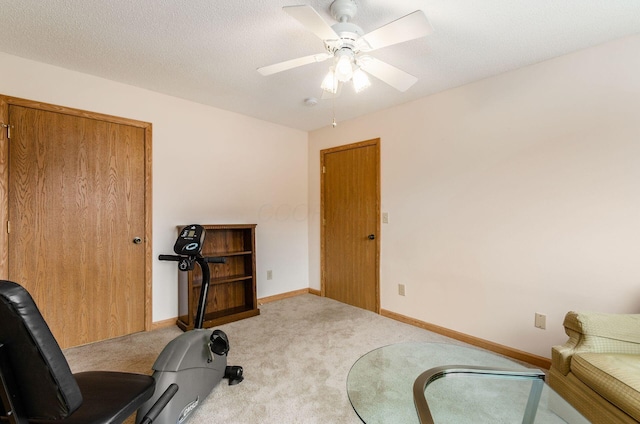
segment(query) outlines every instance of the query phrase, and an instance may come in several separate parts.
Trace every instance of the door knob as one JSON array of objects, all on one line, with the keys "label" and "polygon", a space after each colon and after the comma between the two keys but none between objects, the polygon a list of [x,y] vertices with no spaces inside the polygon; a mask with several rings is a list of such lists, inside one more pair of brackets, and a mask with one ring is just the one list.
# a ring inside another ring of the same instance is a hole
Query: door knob
[{"label": "door knob", "polygon": [[368,239],[373,240],[375,239],[375,235],[374,234],[370,234],[369,236],[368,234]]},{"label": "door knob", "polygon": [[142,241],[143,240],[139,237],[135,237],[133,240],[133,243],[136,244],[140,244]]}]

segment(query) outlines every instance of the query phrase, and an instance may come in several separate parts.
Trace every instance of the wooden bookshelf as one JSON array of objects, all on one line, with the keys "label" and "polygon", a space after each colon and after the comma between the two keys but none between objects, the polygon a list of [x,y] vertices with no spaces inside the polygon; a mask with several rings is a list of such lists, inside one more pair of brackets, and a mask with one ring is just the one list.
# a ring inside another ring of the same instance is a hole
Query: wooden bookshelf
[{"label": "wooden bookshelf", "polygon": [[[211,276],[211,280],[205,312],[204,327],[207,328],[258,315],[259,311],[257,304],[256,283],[255,224],[245,224],[241,225],[203,225],[206,233],[202,251],[202,256],[218,256],[225,257],[227,263],[221,264],[209,264]],[[197,265],[193,271],[179,273],[179,316],[176,324],[184,331],[193,329],[202,280],[202,274]]]}]

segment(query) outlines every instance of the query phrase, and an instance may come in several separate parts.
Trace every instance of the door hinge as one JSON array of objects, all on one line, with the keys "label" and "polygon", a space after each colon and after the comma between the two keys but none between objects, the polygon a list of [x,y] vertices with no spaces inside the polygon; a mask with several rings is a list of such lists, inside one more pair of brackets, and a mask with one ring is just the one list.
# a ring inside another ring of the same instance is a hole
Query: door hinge
[{"label": "door hinge", "polygon": [[10,225],[10,221],[7,221],[7,233],[10,234],[10,227],[11,229]]},{"label": "door hinge", "polygon": [[325,174],[326,172],[326,168],[324,165],[322,168],[322,173]]},{"label": "door hinge", "polygon": [[3,128],[6,128],[7,139],[10,139],[11,137],[11,127],[13,126],[3,123],[5,122],[0,122],[0,126]]}]

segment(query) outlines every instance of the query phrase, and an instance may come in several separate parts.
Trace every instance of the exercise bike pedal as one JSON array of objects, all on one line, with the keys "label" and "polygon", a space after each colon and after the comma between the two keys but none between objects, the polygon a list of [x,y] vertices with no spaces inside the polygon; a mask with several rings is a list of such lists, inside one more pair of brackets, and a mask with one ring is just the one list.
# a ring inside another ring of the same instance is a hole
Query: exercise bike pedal
[{"label": "exercise bike pedal", "polygon": [[238,384],[244,380],[243,373],[243,368],[240,366],[226,366],[224,377],[228,379],[230,386]]},{"label": "exercise bike pedal", "polygon": [[221,330],[217,329],[212,332],[210,339],[210,344],[209,342],[210,351],[214,353],[219,356],[227,355],[230,348],[228,338],[226,334]]}]

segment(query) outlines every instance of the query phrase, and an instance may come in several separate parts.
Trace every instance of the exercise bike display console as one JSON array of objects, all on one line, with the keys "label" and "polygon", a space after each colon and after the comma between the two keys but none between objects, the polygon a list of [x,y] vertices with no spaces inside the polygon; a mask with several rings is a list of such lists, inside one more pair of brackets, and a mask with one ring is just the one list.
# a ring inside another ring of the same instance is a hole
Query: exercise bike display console
[{"label": "exercise bike display console", "polygon": [[205,235],[204,227],[200,225],[189,225],[182,229],[178,237],[174,246],[174,252],[178,255],[197,255],[201,253]]},{"label": "exercise bike display console", "polygon": [[[201,254],[205,236],[205,229],[200,225],[189,225],[182,229],[174,245],[174,252],[178,255],[160,255],[158,259],[166,261],[175,261],[179,262],[178,267],[180,271],[189,271],[194,269],[196,261]],[[207,262],[224,262],[223,258],[202,258]]]},{"label": "exercise bike display console", "polygon": [[243,369],[239,366],[227,366],[227,357],[229,350],[229,341],[227,335],[219,329],[213,331],[203,328],[204,313],[210,281],[209,263],[225,263],[225,259],[220,257],[203,257],[201,253],[206,231],[202,225],[187,225],[181,230],[174,246],[175,255],[159,255],[160,260],[178,262],[179,271],[193,270],[196,263],[200,266],[202,273],[202,284],[196,319],[195,328],[180,335],[171,341],[162,351],[153,366],[153,376],[156,380],[156,390],[153,396],[139,409],[135,424],[146,424],[143,420],[144,415],[170,386],[177,386],[177,390],[160,414],[153,422],[160,424],[180,424],[186,421],[194,410],[223,378],[229,379],[229,385],[239,384],[243,379]]}]

